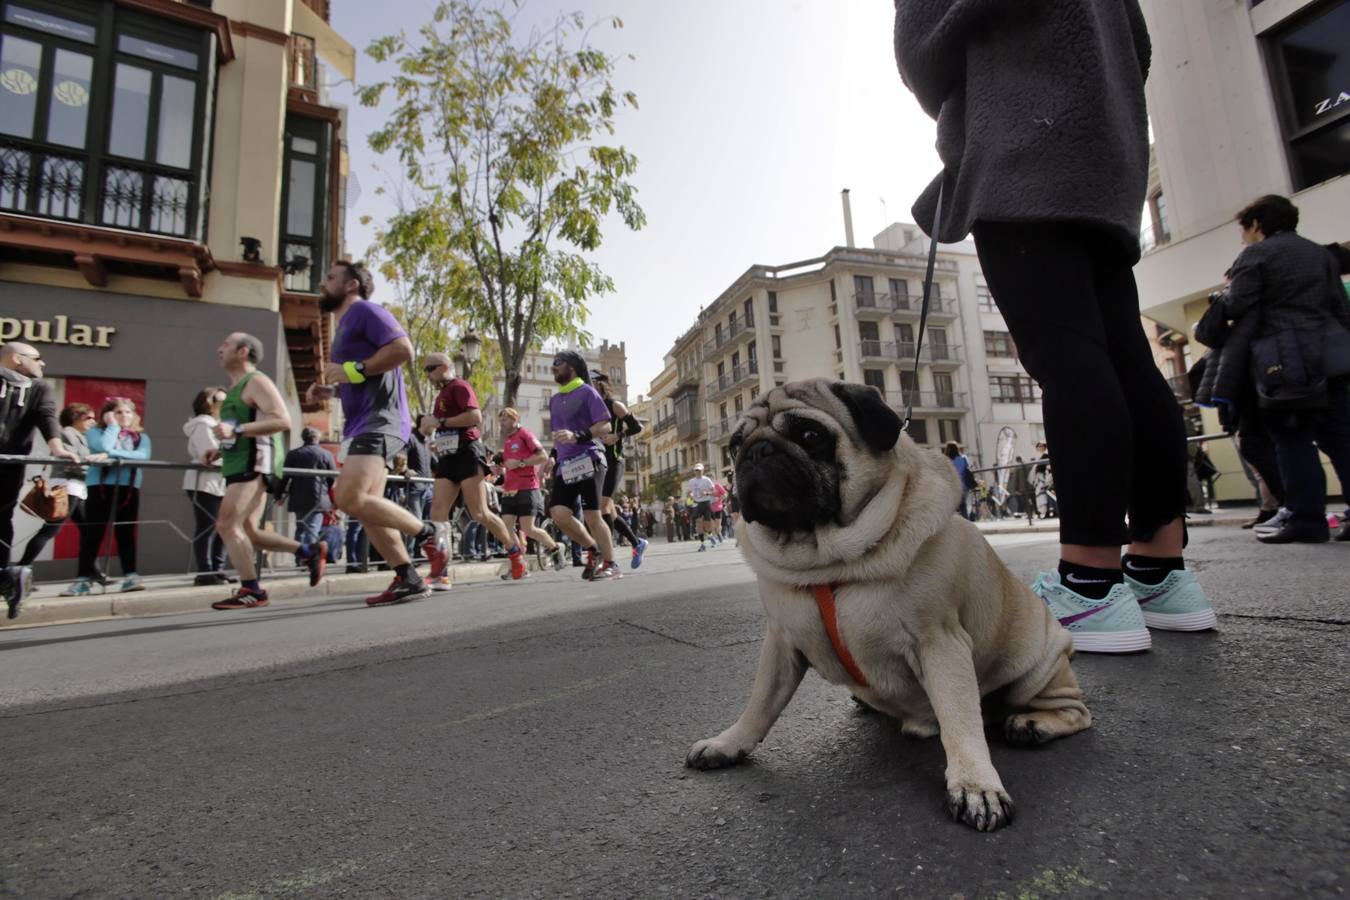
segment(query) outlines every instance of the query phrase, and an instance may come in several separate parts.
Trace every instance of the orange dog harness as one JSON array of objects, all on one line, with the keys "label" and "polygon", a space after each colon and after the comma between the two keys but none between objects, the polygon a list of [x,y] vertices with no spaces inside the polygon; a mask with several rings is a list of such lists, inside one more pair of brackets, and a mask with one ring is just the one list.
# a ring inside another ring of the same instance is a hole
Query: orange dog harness
[{"label": "orange dog harness", "polygon": [[834,589],[841,585],[814,585],[812,591],[828,636],[835,652],[841,663],[857,685],[867,688],[868,682],[844,643],[838,630]]}]

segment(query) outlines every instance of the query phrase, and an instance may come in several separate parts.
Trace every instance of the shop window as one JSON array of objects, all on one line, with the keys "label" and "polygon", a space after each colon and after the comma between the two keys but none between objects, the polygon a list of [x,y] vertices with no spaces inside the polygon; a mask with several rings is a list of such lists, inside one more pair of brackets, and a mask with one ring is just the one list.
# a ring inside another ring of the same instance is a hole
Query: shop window
[{"label": "shop window", "polygon": [[40,0],[5,3],[0,25],[0,211],[17,213],[203,240],[200,203],[210,135],[208,105],[214,35],[139,15],[110,0],[71,6]]},{"label": "shop window", "polygon": [[1350,3],[1327,0],[1309,5],[1307,11],[1271,34],[1266,40],[1269,69],[1285,133],[1295,190],[1302,190],[1350,171]]}]

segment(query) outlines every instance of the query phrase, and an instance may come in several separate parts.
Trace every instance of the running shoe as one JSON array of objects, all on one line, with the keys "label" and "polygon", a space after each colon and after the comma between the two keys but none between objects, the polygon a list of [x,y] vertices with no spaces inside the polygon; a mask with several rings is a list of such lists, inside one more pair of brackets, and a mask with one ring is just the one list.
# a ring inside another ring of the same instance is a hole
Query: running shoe
[{"label": "running shoe", "polygon": [[432,589],[419,577],[414,580],[406,580],[400,576],[395,576],[389,587],[381,594],[366,598],[366,605],[371,607],[404,603],[430,595]]},{"label": "running shoe", "polygon": [[422,549],[429,563],[431,579],[444,579],[448,582],[448,572],[449,556],[441,540],[434,535],[423,543]]},{"label": "running shoe", "polygon": [[452,583],[448,576],[433,577],[426,578],[426,582],[431,591],[436,592],[445,592],[452,590]]},{"label": "running shoe", "polygon": [[646,539],[640,539],[632,551],[632,557],[630,567],[635,570],[639,568],[642,562],[644,553],[649,543]]},{"label": "running shoe", "polygon": [[1275,514],[1265,521],[1253,526],[1253,529],[1258,536],[1263,532],[1277,532],[1283,528],[1293,515],[1292,511],[1284,507],[1280,507]]},{"label": "running shoe", "polygon": [[326,541],[320,541],[310,547],[311,554],[305,563],[309,573],[309,583],[311,587],[317,586],[322,578],[325,570],[328,545]]},{"label": "running shoe", "polygon": [[269,599],[266,591],[261,589],[255,590],[245,586],[241,586],[228,598],[211,604],[212,608],[218,610],[231,610],[262,607],[269,605]]},{"label": "running shoe", "polygon": [[617,580],[622,577],[621,571],[616,562],[605,562],[600,568],[596,570],[591,580],[594,582]]},{"label": "running shoe", "polygon": [[698,552],[706,552],[707,548],[705,542],[700,542],[698,549]]},{"label": "running shoe", "polygon": [[1031,589],[1044,601],[1063,627],[1069,631],[1076,651],[1106,653],[1131,653],[1151,649],[1151,637],[1132,589],[1123,583],[1114,585],[1106,598],[1099,600],[1088,599],[1078,594],[1062,583],[1057,569],[1040,573]]},{"label": "running shoe", "polygon": [[28,566],[11,565],[7,568],[6,579],[8,583],[5,594],[8,607],[7,618],[12,620],[18,616],[21,603],[32,589],[32,569]]},{"label": "running shoe", "polygon": [[518,580],[524,577],[527,573],[527,567],[521,550],[518,545],[513,553],[508,553],[508,557],[510,565],[508,574],[511,580]]},{"label": "running shoe", "polygon": [[79,578],[74,582],[64,591],[59,596],[66,597],[91,595],[92,589],[92,580],[88,578]]},{"label": "running shoe", "polygon": [[555,547],[550,556],[552,568],[556,571],[560,571],[566,567],[566,560],[563,546],[559,542]]},{"label": "running shoe", "polygon": [[597,553],[595,549],[588,549],[586,552],[586,561],[581,576],[584,580],[592,580],[594,575],[597,570]]},{"label": "running shoe", "polygon": [[140,575],[134,572],[125,575],[122,582],[121,591],[126,592],[133,592],[146,590]]},{"label": "running shoe", "polygon": [[1202,631],[1214,628],[1217,623],[1216,616],[1202,589],[1190,570],[1174,570],[1158,585],[1149,585],[1136,580],[1126,573],[1125,582],[1131,589],[1142,611],[1144,623],[1150,628],[1174,631]]}]

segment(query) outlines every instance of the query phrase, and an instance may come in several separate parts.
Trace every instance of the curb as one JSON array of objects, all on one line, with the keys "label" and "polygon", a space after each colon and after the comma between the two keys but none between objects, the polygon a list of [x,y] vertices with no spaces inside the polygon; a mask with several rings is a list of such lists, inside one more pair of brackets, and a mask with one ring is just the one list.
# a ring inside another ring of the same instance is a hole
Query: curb
[{"label": "curb", "polygon": [[[221,598],[226,586],[205,587],[187,586],[128,593],[117,592],[81,597],[38,596],[23,602],[18,619],[9,621],[0,618],[0,632],[47,625],[76,623],[119,618],[133,618],[207,611],[213,601]],[[318,586],[311,587],[304,576],[267,579],[266,588],[271,599],[287,600],[305,597],[344,596],[363,593],[375,593],[386,587],[393,573],[385,571],[360,574],[328,574]],[[506,567],[506,560],[487,563],[467,563],[451,566],[450,575],[453,585],[497,581]],[[527,562],[530,571],[540,571],[537,561],[531,557]]]},{"label": "curb", "polygon": [[[977,522],[980,533],[986,535],[1045,534],[1058,534],[1059,528],[1058,524],[1048,525],[1021,526],[1013,525],[1001,525],[980,529]],[[1238,527],[1249,517],[1245,515],[1241,517],[1214,517],[1210,516],[1190,518],[1185,519],[1187,529],[1201,527]]]}]

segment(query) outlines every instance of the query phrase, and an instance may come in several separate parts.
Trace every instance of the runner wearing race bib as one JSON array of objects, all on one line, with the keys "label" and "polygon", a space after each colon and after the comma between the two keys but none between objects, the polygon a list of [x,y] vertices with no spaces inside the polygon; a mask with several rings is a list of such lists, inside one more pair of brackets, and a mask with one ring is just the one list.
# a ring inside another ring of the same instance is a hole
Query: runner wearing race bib
[{"label": "runner wearing race bib", "polygon": [[535,436],[520,425],[520,413],[508,406],[498,413],[498,422],[503,436],[502,461],[505,472],[501,500],[501,516],[508,530],[514,532],[518,521],[520,530],[528,537],[532,538],[549,554],[554,570],[561,570],[565,564],[562,547],[546,532],[535,524],[537,516],[543,511],[538,466],[547,462],[548,456]]},{"label": "runner wearing race bib", "polygon": [[712,504],[715,496],[715,485],[712,479],[704,475],[704,465],[700,463],[694,466],[694,477],[687,481],[684,487],[686,496],[690,498],[694,506],[693,516],[696,520],[700,539],[699,552],[704,552],[707,548],[704,541],[710,541],[714,547],[721,543],[721,537],[714,532]]}]

